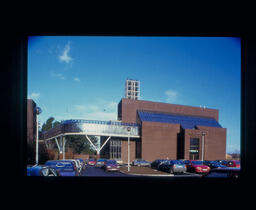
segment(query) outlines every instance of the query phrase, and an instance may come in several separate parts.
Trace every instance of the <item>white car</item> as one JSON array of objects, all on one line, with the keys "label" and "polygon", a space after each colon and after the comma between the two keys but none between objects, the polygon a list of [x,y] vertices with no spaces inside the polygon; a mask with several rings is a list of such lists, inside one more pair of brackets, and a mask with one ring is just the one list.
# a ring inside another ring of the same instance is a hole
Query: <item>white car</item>
[{"label": "white car", "polygon": [[81,173],[82,169],[82,167],[79,160],[73,159],[68,159],[74,162],[76,166],[76,168],[78,169],[79,175]]}]

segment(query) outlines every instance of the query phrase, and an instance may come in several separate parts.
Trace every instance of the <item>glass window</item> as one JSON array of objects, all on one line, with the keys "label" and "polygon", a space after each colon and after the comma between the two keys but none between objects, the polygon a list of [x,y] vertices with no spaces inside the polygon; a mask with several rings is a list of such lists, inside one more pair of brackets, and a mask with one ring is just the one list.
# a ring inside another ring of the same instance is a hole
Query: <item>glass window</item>
[{"label": "glass window", "polygon": [[121,141],[119,140],[111,140],[110,143],[110,157],[113,159],[121,159]]},{"label": "glass window", "polygon": [[199,138],[190,138],[190,160],[198,160],[199,158]]}]

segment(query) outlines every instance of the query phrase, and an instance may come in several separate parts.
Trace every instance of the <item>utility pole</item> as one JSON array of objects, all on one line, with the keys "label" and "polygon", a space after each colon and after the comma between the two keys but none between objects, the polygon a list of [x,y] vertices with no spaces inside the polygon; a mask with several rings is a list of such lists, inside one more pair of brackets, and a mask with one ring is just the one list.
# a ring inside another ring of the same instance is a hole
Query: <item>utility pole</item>
[{"label": "utility pole", "polygon": [[130,170],[130,132],[131,128],[129,127],[127,128],[128,134],[128,173]]},{"label": "utility pole", "polygon": [[38,153],[39,147],[38,136],[39,138],[38,132],[39,134],[38,129],[39,131],[38,126],[38,115],[41,114],[42,111],[40,107],[36,107],[36,124],[37,122],[36,129],[36,165],[38,165]]},{"label": "utility pole", "polygon": [[204,159],[204,151],[205,137],[205,132],[202,132],[202,162]]}]

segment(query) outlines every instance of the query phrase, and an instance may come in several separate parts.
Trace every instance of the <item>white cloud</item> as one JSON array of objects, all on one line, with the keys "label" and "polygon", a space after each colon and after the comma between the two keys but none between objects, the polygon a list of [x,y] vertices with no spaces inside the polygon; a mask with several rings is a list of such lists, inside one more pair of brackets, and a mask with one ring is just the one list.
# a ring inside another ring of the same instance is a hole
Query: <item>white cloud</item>
[{"label": "white cloud", "polygon": [[74,105],[75,110],[78,111],[79,111],[79,118],[81,118],[91,120],[116,120],[117,118],[117,103],[115,102],[109,102],[101,100],[101,102],[98,102],[97,105]]},{"label": "white cloud", "polygon": [[30,99],[36,100],[39,99],[40,95],[40,93],[33,93],[35,92],[31,93],[32,94],[27,97]]},{"label": "white cloud", "polygon": [[65,78],[62,74],[53,72],[50,72],[50,76],[53,78],[57,78],[63,80],[65,80]]},{"label": "white cloud", "polygon": [[79,82],[80,82],[80,80],[77,76],[76,78],[75,76],[74,81]]},{"label": "white cloud", "polygon": [[70,50],[70,42],[68,42],[65,46],[62,52],[61,51],[61,55],[59,55],[59,60],[62,62],[70,63],[70,61],[74,60],[68,55]]},{"label": "white cloud", "polygon": [[170,89],[166,91],[165,90],[166,102],[171,103],[175,102],[177,98],[178,93],[175,91]]}]

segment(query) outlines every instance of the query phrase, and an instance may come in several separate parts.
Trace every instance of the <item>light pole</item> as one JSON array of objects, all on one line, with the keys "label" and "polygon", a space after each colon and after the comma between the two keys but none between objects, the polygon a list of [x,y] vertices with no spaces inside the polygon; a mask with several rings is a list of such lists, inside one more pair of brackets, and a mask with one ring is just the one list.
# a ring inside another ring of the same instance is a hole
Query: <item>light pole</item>
[{"label": "light pole", "polygon": [[38,149],[39,145],[38,140],[38,115],[41,114],[42,111],[40,107],[36,107],[36,124],[37,122],[36,129],[36,165],[38,165]]},{"label": "light pole", "polygon": [[204,151],[205,137],[205,132],[202,132],[202,162],[204,159]]},{"label": "light pole", "polygon": [[131,128],[129,127],[127,128],[128,134],[128,173],[130,170],[130,132]]}]

